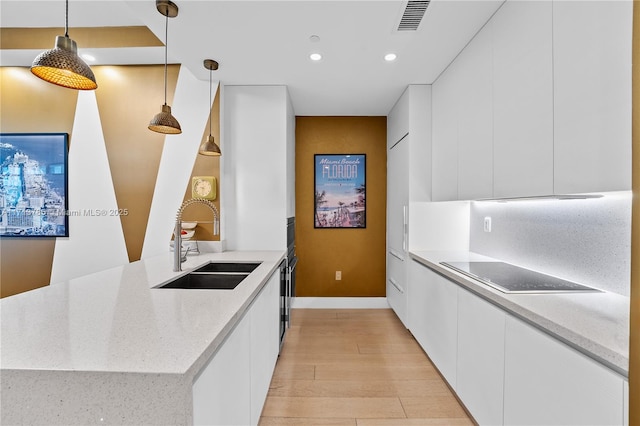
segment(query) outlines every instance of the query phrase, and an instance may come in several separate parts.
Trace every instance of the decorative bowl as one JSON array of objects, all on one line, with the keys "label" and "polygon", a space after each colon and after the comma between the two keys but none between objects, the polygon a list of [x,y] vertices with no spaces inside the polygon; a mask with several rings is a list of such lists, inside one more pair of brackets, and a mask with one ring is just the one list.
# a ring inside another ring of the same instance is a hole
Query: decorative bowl
[{"label": "decorative bowl", "polygon": [[182,222],[181,226],[183,230],[193,230],[197,226],[197,222]]}]

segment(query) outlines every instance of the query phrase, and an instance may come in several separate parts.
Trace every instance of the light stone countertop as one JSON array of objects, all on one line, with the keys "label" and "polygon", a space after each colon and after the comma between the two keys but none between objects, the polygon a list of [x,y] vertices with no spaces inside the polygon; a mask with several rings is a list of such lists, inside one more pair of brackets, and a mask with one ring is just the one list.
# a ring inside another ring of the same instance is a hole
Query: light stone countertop
[{"label": "light stone countertop", "polygon": [[457,251],[417,251],[409,253],[413,259],[455,282],[455,283],[519,318],[624,376],[628,378],[629,352],[629,316],[630,298],[611,292],[591,293],[514,294],[502,292],[440,264],[441,262],[494,261],[499,260],[471,252]]},{"label": "light stone countertop", "polygon": [[[194,379],[238,321],[285,257],[285,251],[230,252],[189,255],[180,272],[173,272],[173,252],[165,254],[5,298],[0,301],[1,328],[0,349],[2,424],[28,423],[33,424],[186,424],[191,422],[191,387]],[[233,290],[157,289],[153,288],[210,261],[263,263]]]}]

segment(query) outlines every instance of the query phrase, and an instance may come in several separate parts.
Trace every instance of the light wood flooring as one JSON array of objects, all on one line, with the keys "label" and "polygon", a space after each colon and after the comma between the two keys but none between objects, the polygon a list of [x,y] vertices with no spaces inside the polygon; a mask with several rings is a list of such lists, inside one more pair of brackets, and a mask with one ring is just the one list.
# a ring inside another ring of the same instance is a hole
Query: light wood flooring
[{"label": "light wood flooring", "polygon": [[288,331],[282,351],[278,360],[260,422],[260,426],[285,425],[307,425],[362,426],[473,425],[473,423],[415,340],[390,309],[293,309],[292,314],[292,326]]}]

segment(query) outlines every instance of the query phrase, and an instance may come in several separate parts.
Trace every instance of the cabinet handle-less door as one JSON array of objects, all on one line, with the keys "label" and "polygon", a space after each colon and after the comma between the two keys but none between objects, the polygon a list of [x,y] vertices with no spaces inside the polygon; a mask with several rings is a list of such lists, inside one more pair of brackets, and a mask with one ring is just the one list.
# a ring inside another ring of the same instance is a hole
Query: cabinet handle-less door
[{"label": "cabinet handle-less door", "polygon": [[402,214],[403,220],[403,249],[406,253],[408,250],[408,206],[404,205],[403,208],[403,216]]}]

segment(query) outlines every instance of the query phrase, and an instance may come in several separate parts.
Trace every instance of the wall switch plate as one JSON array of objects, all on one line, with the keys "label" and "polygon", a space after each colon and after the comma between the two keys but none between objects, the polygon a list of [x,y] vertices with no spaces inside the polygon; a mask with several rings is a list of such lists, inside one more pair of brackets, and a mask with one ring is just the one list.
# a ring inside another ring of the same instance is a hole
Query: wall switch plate
[{"label": "wall switch plate", "polygon": [[484,220],[484,232],[491,232],[492,225],[492,221],[491,217],[485,217]]},{"label": "wall switch plate", "polygon": [[336,271],[335,274],[335,280],[340,280],[342,279],[342,275],[341,271]]}]

